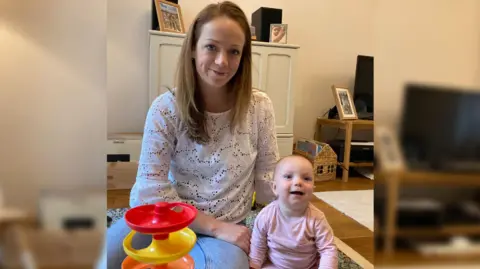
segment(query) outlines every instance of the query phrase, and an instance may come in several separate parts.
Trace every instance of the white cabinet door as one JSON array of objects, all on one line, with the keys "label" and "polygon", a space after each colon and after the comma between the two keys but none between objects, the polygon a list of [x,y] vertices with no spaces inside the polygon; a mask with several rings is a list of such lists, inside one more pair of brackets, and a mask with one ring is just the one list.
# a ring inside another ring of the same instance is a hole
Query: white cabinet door
[{"label": "white cabinet door", "polygon": [[258,89],[267,93],[272,101],[274,107],[276,120],[276,131],[280,134],[289,134],[293,133],[293,117],[294,105],[293,101],[294,77],[295,64],[296,60],[297,49],[291,48],[260,46],[252,46],[252,59],[253,86]]},{"label": "white cabinet door", "polygon": [[180,36],[156,35],[150,35],[150,94],[149,98],[150,102],[149,105],[160,95],[168,90],[167,88],[173,88],[176,70],[184,38]]},{"label": "white cabinet door", "polygon": [[286,157],[287,156],[292,155],[293,149],[293,135],[278,135],[277,138],[277,142],[280,158]]},{"label": "white cabinet door", "polygon": [[[276,122],[276,130],[278,134],[293,134],[293,129],[294,105],[293,96],[295,85],[295,79],[296,61],[298,48],[285,46],[266,45],[252,44],[252,81],[253,87],[267,93],[272,100],[275,112]],[[150,34],[150,82],[149,97],[150,103],[161,94],[173,87],[176,69],[184,38],[182,34]]]},{"label": "white cabinet door", "polygon": [[262,50],[257,48],[254,46],[252,46],[252,87],[260,90],[262,89],[261,85],[262,81],[262,71],[263,65]]}]

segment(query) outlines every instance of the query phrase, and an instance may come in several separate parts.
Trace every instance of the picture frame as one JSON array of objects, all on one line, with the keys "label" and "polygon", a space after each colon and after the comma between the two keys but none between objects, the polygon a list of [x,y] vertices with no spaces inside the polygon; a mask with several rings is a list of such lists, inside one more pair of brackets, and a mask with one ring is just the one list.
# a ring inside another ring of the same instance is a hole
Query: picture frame
[{"label": "picture frame", "polygon": [[273,43],[286,44],[287,44],[288,25],[286,24],[270,24],[270,29],[269,42]]},{"label": "picture frame", "polygon": [[376,157],[380,164],[381,170],[388,172],[397,172],[404,171],[406,167],[403,153],[400,146],[400,142],[397,136],[394,131],[389,128],[385,126],[376,126],[374,132],[374,138],[375,144],[374,149]]},{"label": "picture frame", "polygon": [[347,88],[338,87],[332,84],[331,88],[334,96],[336,106],[339,116],[340,120],[354,120],[358,119],[358,117],[354,102],[352,96],[350,92]]},{"label": "picture frame", "polygon": [[256,41],[257,40],[256,33],[256,27],[254,26],[250,26],[251,38],[252,41]]},{"label": "picture frame", "polygon": [[164,32],[179,33],[184,33],[186,32],[182,14],[181,7],[177,4],[170,2],[162,0],[155,0],[155,7],[157,15],[159,27],[159,30]]}]

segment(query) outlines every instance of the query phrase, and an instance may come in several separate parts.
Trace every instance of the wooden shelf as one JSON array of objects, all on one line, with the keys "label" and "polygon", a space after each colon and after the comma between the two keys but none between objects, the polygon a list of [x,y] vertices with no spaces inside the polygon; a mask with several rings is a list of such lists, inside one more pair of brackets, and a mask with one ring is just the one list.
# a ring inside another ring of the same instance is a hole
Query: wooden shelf
[{"label": "wooden shelf", "polygon": [[393,173],[386,173],[379,171],[380,172],[375,172],[376,180],[378,179],[378,182],[388,182],[389,177],[397,177],[401,185],[427,185],[431,186],[436,185],[442,185],[464,187],[469,186],[476,187],[480,186],[480,174],[472,174],[448,173],[432,172],[410,171],[405,171]]},{"label": "wooden shelf", "polygon": [[372,120],[345,120],[333,119],[317,118],[317,125],[321,125],[337,127],[342,129],[346,129],[347,123],[352,123],[353,130],[354,129],[373,129],[374,125],[374,121]]},{"label": "wooden shelf", "polygon": [[143,133],[112,133],[107,135],[107,140],[134,140],[138,139],[141,140],[143,136]]},{"label": "wooden shelf", "polygon": [[14,208],[2,208],[4,207],[0,208],[0,224],[4,223],[22,221],[28,218],[28,216],[27,212]]},{"label": "wooden shelf", "polygon": [[[351,167],[373,167],[374,165],[374,163],[372,162],[350,162],[349,165]],[[341,162],[337,163],[340,165],[343,165],[343,163]]]},{"label": "wooden shelf", "polygon": [[324,142],[322,138],[322,126],[326,126],[333,127],[345,130],[344,162],[338,164],[343,168],[342,179],[343,182],[348,182],[349,172],[350,166],[355,167],[373,167],[373,163],[350,163],[351,144],[353,132],[355,130],[373,130],[374,126],[374,120],[345,120],[335,119],[317,118],[316,125],[316,129],[314,139],[320,142]]},{"label": "wooden shelf", "polygon": [[401,228],[397,228],[395,235],[402,237],[433,237],[440,236],[463,235],[480,235],[480,224],[471,224],[461,225],[453,224],[451,225],[447,225],[443,227],[423,227]]},{"label": "wooden shelf", "polygon": [[451,264],[460,265],[477,265],[480,261],[480,255],[476,254],[454,255],[444,255],[426,256],[412,250],[397,250],[391,254],[387,254],[380,252],[375,253],[375,266],[390,266],[394,265],[399,266],[413,265],[417,266],[422,265],[447,265]]},{"label": "wooden shelf", "polygon": [[408,172],[401,175],[400,181],[403,185],[404,183],[411,184],[436,184],[461,185],[465,186],[472,185],[480,186],[480,174],[459,174],[449,173],[427,172]]},{"label": "wooden shelf", "polygon": [[[457,235],[480,235],[480,225],[467,225],[455,224],[449,225],[439,228],[400,228],[396,226],[397,221],[398,195],[402,187],[406,185],[433,186],[444,185],[450,187],[476,187],[480,186],[480,174],[455,174],[432,172],[422,171],[402,171],[392,172],[380,171],[375,173],[376,183],[380,182],[386,185],[388,194],[386,204],[385,226],[382,232],[385,246],[384,250],[386,255],[396,254],[394,242],[396,237],[439,237]],[[408,259],[414,260],[418,257],[408,257]],[[477,260],[480,260],[480,255],[478,255]]]}]

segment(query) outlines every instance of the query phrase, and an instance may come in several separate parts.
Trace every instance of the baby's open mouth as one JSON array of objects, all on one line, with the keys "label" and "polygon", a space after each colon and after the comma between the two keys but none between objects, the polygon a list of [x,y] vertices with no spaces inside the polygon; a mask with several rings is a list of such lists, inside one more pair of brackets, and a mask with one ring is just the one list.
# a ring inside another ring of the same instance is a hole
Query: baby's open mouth
[{"label": "baby's open mouth", "polygon": [[290,194],[297,195],[304,195],[304,193],[300,191],[291,191]]}]

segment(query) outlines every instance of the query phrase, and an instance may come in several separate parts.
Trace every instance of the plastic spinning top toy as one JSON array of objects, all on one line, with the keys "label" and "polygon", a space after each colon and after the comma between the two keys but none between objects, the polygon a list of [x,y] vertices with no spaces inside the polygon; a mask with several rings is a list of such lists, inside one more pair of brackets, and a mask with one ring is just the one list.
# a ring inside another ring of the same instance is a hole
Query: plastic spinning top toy
[{"label": "plastic spinning top toy", "polygon": [[[146,205],[133,208],[127,211],[125,215],[126,224],[133,230],[124,238],[123,247],[127,255],[122,264],[122,269],[194,269],[194,261],[188,254],[194,246],[197,238],[195,233],[187,226],[194,221],[197,214],[197,210],[193,206],[182,203],[172,203],[163,202],[153,205]],[[132,246],[132,238],[137,233],[152,235],[152,241],[150,245],[143,249],[134,249]]]}]

